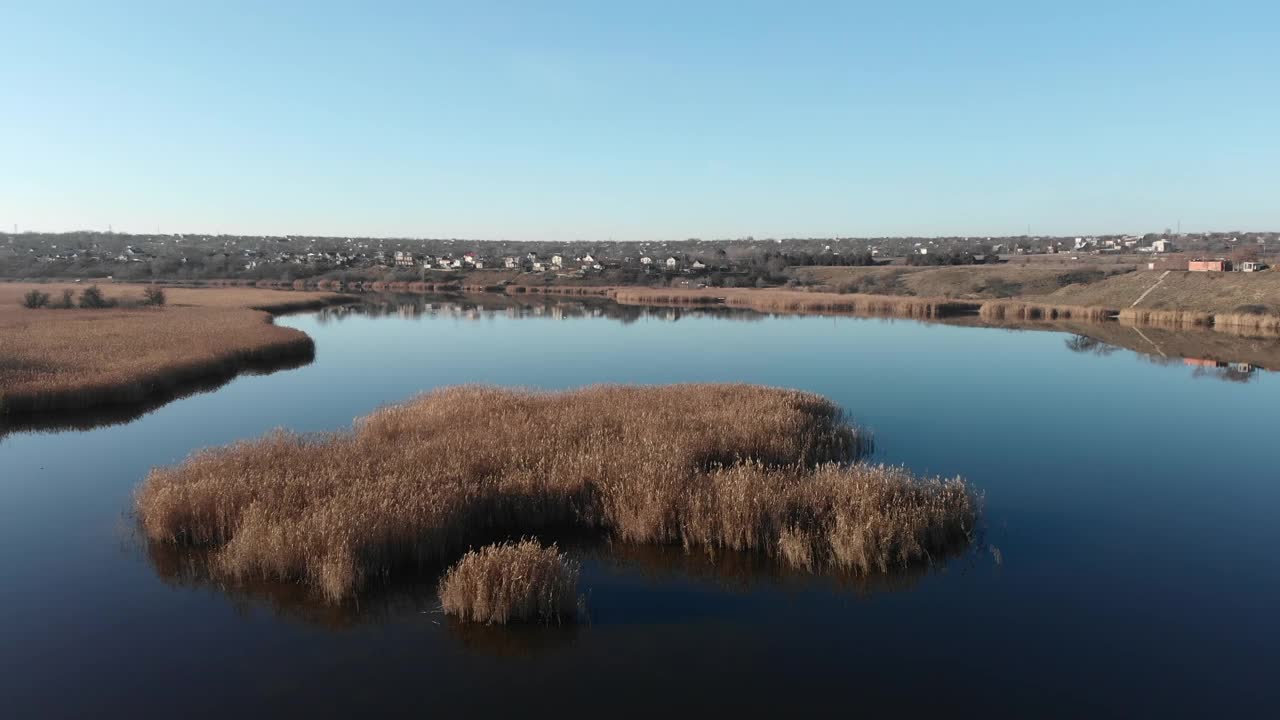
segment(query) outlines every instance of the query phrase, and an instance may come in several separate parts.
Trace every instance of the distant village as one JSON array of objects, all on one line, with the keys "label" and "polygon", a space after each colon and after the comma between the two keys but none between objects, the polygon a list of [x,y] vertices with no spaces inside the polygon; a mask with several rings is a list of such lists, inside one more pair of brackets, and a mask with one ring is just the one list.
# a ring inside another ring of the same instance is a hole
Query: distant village
[{"label": "distant village", "polygon": [[0,233],[0,276],[16,278],[61,277],[112,277],[129,280],[227,278],[273,279],[344,278],[413,280],[434,278],[437,274],[488,273],[591,279],[614,283],[669,284],[695,278],[710,285],[771,284],[784,281],[783,268],[798,265],[955,265],[1014,261],[1035,256],[1060,256],[1063,261],[1094,256],[1148,256],[1148,262],[1221,263],[1183,267],[1200,271],[1253,270],[1265,268],[1280,249],[1280,232],[1172,233],[1075,237],[801,238],[656,241],[650,242],[580,242],[556,243],[486,240],[182,234],[132,234],[86,231],[65,233]]}]

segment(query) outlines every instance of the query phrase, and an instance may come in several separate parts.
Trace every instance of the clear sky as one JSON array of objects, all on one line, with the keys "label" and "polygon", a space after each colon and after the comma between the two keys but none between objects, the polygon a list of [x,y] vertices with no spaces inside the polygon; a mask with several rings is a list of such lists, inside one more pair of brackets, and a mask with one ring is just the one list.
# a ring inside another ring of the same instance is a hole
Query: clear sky
[{"label": "clear sky", "polygon": [[1162,230],[1182,221],[1183,230],[1280,228],[1280,1],[948,1],[885,2],[366,2],[76,2],[0,0],[0,227],[40,230],[95,229],[497,238],[526,240],[639,239],[912,234],[1068,234]]}]

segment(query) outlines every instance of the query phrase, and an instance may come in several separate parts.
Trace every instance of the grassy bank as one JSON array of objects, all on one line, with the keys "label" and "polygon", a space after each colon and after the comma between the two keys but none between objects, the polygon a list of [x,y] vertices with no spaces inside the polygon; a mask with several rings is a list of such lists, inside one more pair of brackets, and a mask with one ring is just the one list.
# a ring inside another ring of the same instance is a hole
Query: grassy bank
[{"label": "grassy bank", "polygon": [[563,529],[596,530],[621,541],[758,551],[805,569],[837,568],[870,574],[928,561],[968,542],[979,510],[974,495],[961,480],[919,479],[898,468],[840,464],[862,454],[870,442],[843,422],[839,410],[825,399],[807,393],[740,385],[679,385],[662,387],[596,387],[565,393],[535,393],[476,386],[441,390],[362,418],[352,431],[311,438],[278,431],[261,439],[196,453],[180,465],[153,470],[139,490],[135,502],[143,531],[153,541],[212,548],[211,573],[224,581],[282,580],[305,583],[333,602],[348,598],[370,582],[404,569],[447,564],[470,547],[505,537]]},{"label": "grassy bank", "polygon": [[[186,385],[231,377],[241,370],[302,363],[315,354],[311,339],[299,331],[274,325],[270,313],[318,307],[343,298],[330,293],[290,293],[254,288],[205,289],[167,288],[168,305],[157,307],[116,307],[101,309],[30,309],[20,306],[23,295],[34,287],[55,296],[68,288],[78,293],[85,285],[0,283],[0,414],[6,418],[117,405],[144,404],[153,399],[180,393]],[[100,287],[109,299],[128,299],[142,295],[142,286],[106,284]]]}]

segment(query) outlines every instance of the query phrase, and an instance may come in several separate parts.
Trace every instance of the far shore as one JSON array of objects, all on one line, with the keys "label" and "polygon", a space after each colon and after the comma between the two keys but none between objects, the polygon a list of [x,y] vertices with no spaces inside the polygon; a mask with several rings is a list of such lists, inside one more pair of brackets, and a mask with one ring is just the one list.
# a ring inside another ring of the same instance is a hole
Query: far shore
[{"label": "far shore", "polygon": [[[1226,281],[1196,277],[1161,280],[1160,273],[1133,273],[1043,296],[991,299],[829,292],[812,289],[498,284],[492,285],[420,282],[306,282],[213,280],[195,284],[162,284],[167,300],[163,306],[136,306],[148,285],[105,282],[99,286],[108,298],[125,301],[121,306],[98,309],[24,308],[23,297],[34,289],[52,296],[81,292],[93,282],[0,282],[0,422],[13,425],[17,418],[39,418],[42,425],[68,411],[157,406],[193,387],[226,381],[241,372],[302,365],[314,355],[314,343],[305,333],[273,324],[273,315],[356,301],[356,292],[459,293],[593,297],[632,306],[727,307],[767,313],[839,314],[955,322],[972,321],[999,327],[1060,329],[1072,333],[1083,327],[1123,326],[1171,331],[1210,330],[1245,337],[1271,338],[1280,335],[1280,314],[1271,311],[1273,277]],[[1209,282],[1217,294],[1203,293],[1218,310],[1172,307],[1117,307],[1087,304],[1091,297],[1116,299],[1156,284],[1185,304],[1188,290]],[[1237,307],[1248,312],[1225,312],[1223,307]]]}]

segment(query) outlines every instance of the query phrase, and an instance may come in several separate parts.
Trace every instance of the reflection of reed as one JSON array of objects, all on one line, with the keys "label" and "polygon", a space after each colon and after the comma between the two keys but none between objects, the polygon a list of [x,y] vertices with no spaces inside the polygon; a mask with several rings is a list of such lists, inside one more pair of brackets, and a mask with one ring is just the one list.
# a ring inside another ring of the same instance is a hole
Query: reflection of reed
[{"label": "reflection of reed", "polygon": [[87,430],[132,422],[175,400],[216,390],[241,375],[261,375],[306,366],[314,360],[314,346],[309,340],[305,343],[299,343],[290,353],[258,359],[248,358],[235,363],[227,363],[209,374],[196,375],[185,381],[158,382],[137,400],[76,410],[61,410],[14,415],[0,415],[0,438],[11,433],[31,431],[52,432]]},{"label": "reflection of reed", "polygon": [[[392,619],[428,615],[432,623],[441,625],[467,650],[487,655],[508,656],[532,655],[569,646],[584,631],[581,623],[488,625],[462,622],[441,613],[436,591],[442,567],[421,567],[416,574],[370,588],[356,600],[338,604],[326,602],[296,583],[251,579],[230,583],[212,577],[209,570],[211,554],[199,548],[148,541],[139,537],[144,554],[159,578],[171,587],[215,590],[228,597],[243,614],[263,608],[278,617],[336,631],[385,622]],[[913,590],[929,574],[966,556],[978,560],[972,548],[986,548],[980,538],[970,546],[956,546],[931,563],[896,567],[890,572],[869,574],[833,571],[819,577],[758,553],[721,550],[712,553],[675,546],[612,542],[573,533],[557,538],[569,554],[600,568],[642,577],[659,584],[692,580],[713,585],[725,592],[746,593],[765,588],[819,588],[860,597]],[[580,590],[589,596],[592,588],[586,577]],[[591,607],[588,600],[583,613],[590,626]]]},{"label": "reflection of reed", "polygon": [[868,573],[830,568],[821,575],[816,575],[764,554],[730,550],[686,549],[679,546],[617,543],[596,543],[575,548],[575,552],[592,559],[606,567],[613,566],[661,582],[688,579],[711,582],[721,589],[738,592],[748,592],[763,587],[831,587],[863,597],[881,593],[911,590],[924,577],[969,553],[972,547],[983,547],[981,539],[976,537],[974,544],[954,544],[930,561],[895,566],[888,571]]},{"label": "reflection of reed", "polygon": [[552,624],[535,624],[529,623],[502,625],[489,625],[462,622],[450,617],[443,621],[448,633],[464,650],[481,655],[504,657],[525,657],[543,654],[571,646],[580,636],[581,629],[576,623]]}]

